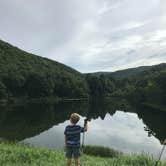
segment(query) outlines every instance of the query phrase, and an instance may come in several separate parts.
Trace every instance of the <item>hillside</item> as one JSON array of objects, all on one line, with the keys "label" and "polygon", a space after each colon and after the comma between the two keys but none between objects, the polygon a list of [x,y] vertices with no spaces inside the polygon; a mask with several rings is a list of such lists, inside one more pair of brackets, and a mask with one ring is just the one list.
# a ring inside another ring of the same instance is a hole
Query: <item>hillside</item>
[{"label": "hillside", "polygon": [[89,96],[93,98],[98,98],[113,97],[115,96],[128,98],[144,104],[149,107],[158,108],[165,111],[165,106],[166,90],[165,86],[166,80],[166,63],[152,66],[144,66],[136,68],[128,69],[110,73],[111,72],[107,72],[101,73],[102,72],[95,73],[83,74],[67,66],[52,60],[51,60],[28,53],[0,40],[0,101],[4,100],[25,99],[39,99],[48,98],[55,99],[59,98],[64,99],[74,99],[89,98]]},{"label": "hillside", "polygon": [[151,66],[144,66],[133,68],[126,69],[122,70],[120,70],[113,72],[102,72],[90,73],[91,75],[96,76],[104,75],[108,77],[112,77],[112,78],[120,80],[123,79],[127,78],[128,79],[133,77],[137,77],[139,75],[143,73],[146,74],[157,71],[157,72],[160,71],[165,70],[166,72],[166,63],[164,63],[160,64]]},{"label": "hillside", "polygon": [[57,62],[28,53],[3,41],[0,40],[0,99],[14,98],[18,98],[22,97],[31,98],[47,97],[54,96],[52,97],[71,98],[76,98],[87,97],[87,86],[82,74],[75,70],[67,66]]}]

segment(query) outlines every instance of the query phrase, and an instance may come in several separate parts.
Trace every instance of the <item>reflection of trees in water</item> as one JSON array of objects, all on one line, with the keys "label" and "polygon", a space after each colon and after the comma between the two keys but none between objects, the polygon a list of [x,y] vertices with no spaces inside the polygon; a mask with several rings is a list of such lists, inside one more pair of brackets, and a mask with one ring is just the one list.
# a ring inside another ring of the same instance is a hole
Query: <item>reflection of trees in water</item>
[{"label": "reflection of trees in water", "polygon": [[76,112],[83,116],[88,116],[89,120],[91,119],[95,119],[99,117],[101,117],[103,120],[106,114],[106,113],[110,113],[112,116],[115,112],[116,108],[118,108],[118,103],[117,105],[115,101],[104,101],[99,100],[95,101],[91,101],[89,102],[85,101],[79,102],[81,101],[73,101],[75,102],[68,101],[54,105],[33,104],[21,106],[14,106],[3,108],[1,108],[0,117],[0,137],[2,137],[11,140],[22,140],[26,138],[32,137],[39,134],[44,131],[47,130],[53,126],[63,122],[69,119],[71,113]]},{"label": "reflection of trees in water", "polygon": [[36,104],[24,106],[19,106],[7,108],[1,108],[0,117],[0,137],[2,137],[11,140],[22,140],[26,138],[34,136],[50,128],[54,125],[56,125],[63,122],[67,119],[69,119],[71,113],[74,112],[85,113],[83,112],[87,110],[81,108],[87,107],[83,104],[85,103],[77,103],[73,104],[73,103],[66,102],[62,104],[52,105],[48,105]]},{"label": "reflection of trees in water", "polygon": [[143,121],[145,125],[146,123],[145,131],[147,131],[149,136],[153,135],[154,136],[158,139],[161,141],[159,142],[163,142],[163,141],[166,137],[166,131],[165,127],[166,119],[166,113],[157,111],[156,112],[154,111],[149,110],[142,108],[142,110],[138,112],[137,113],[140,119],[141,118]]},{"label": "reflection of trees in water", "polygon": [[33,104],[29,105],[21,106],[14,106],[6,108],[0,108],[0,137],[2,137],[11,140],[23,140],[23,139],[35,136],[57,124],[62,123],[70,118],[70,113],[76,112],[83,116],[87,116],[89,119],[95,119],[99,117],[103,120],[108,112],[111,116],[118,110],[122,110],[128,112],[137,112],[140,119],[143,119],[144,124],[147,124],[145,129],[149,134],[152,134],[161,141],[163,140],[166,135],[166,130],[164,129],[164,125],[166,121],[166,116],[161,114],[145,110],[131,106],[126,100],[122,99],[112,99],[110,100],[99,100],[87,102],[88,101],[73,101],[75,102],[68,101],[54,105]]},{"label": "reflection of trees in water", "polygon": [[109,100],[98,100],[90,101],[89,106],[89,114],[88,114],[90,119],[95,119],[99,117],[101,117],[101,119],[104,119],[106,114],[109,113],[111,115],[113,115],[116,111],[117,110],[121,110],[126,111],[130,109],[130,107],[127,101],[123,99],[113,99]]},{"label": "reflection of trees in water", "polygon": [[166,113],[164,112],[158,111],[160,110],[154,110],[156,111],[146,108],[145,108],[139,103],[133,103],[129,102],[130,104],[130,106],[128,110],[129,112],[133,112],[137,113],[139,119],[142,119],[143,123],[147,126],[144,127],[144,129],[147,133],[149,137],[154,136],[161,142],[166,138],[166,131],[165,127],[166,119]]}]

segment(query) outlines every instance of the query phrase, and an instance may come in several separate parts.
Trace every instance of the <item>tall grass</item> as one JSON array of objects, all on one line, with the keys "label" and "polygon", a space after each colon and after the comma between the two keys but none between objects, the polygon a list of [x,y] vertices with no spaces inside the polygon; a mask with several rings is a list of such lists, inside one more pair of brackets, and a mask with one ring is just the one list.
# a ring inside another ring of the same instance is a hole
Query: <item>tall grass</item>
[{"label": "tall grass", "polygon": [[[45,148],[36,148],[25,145],[14,143],[5,143],[1,142],[0,145],[0,166],[66,166],[65,152],[61,151],[44,149]],[[84,154],[81,158],[81,162],[83,166],[154,166],[155,164],[155,160],[154,160],[150,157],[149,157],[142,155],[121,156],[112,158],[100,157],[85,155]],[[166,163],[159,163],[159,165],[157,166],[166,166]]]}]

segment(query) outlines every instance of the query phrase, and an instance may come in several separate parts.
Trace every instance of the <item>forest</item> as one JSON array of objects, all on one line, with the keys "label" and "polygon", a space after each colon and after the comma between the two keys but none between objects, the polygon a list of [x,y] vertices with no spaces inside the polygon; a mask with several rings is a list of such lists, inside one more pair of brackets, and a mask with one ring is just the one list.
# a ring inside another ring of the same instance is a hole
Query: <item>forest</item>
[{"label": "forest", "polygon": [[31,54],[24,51],[5,42],[0,40],[0,101],[12,101],[22,99],[28,100],[31,99],[50,98],[61,99],[77,99],[102,98],[121,97],[126,98],[134,102],[141,103],[147,106],[155,107],[165,111],[166,85],[166,64],[162,64],[151,66],[146,66],[130,69],[123,70],[115,72],[107,72],[89,73],[87,74],[81,73],[65,65],[52,60]]},{"label": "forest", "polygon": [[30,54],[17,48],[12,46],[7,43],[0,41],[0,99],[8,99],[6,100],[17,98],[34,98],[49,97],[54,96],[52,97],[69,98],[83,98],[88,96],[88,90],[86,82],[82,74],[73,69],[62,64],[51,60]]}]

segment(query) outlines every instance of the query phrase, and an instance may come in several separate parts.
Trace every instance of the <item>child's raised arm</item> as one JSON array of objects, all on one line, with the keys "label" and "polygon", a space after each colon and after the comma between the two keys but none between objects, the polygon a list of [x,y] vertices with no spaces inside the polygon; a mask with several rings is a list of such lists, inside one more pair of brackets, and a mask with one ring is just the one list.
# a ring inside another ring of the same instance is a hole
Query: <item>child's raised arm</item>
[{"label": "child's raised arm", "polygon": [[88,121],[87,117],[84,121],[84,131],[85,133],[88,129]]}]

